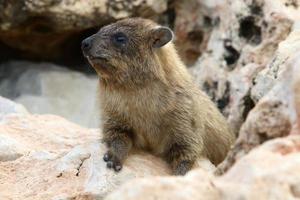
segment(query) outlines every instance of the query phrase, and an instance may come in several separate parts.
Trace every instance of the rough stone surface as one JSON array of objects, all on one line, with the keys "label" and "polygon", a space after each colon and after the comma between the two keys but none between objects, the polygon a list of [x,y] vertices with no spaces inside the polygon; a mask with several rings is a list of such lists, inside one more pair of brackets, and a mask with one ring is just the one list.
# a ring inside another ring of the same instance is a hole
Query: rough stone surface
[{"label": "rough stone surface", "polygon": [[[248,112],[253,108],[260,98],[268,92],[273,83],[267,76],[258,75],[259,72],[271,65],[279,43],[285,39],[291,31],[299,27],[299,7],[286,2],[286,1],[259,0],[251,1],[229,0],[220,8],[219,17],[219,24],[213,29],[205,51],[200,58],[192,70],[198,83],[211,97],[226,116],[233,129],[238,133],[241,126],[247,117]],[[258,86],[262,80],[265,90],[261,90]]]},{"label": "rough stone surface", "polygon": [[[300,197],[299,187],[300,179],[299,173],[300,165],[300,138],[299,134],[266,142],[237,161],[233,167],[223,176],[217,177],[206,170],[200,169],[193,170],[184,177],[169,177],[170,171],[166,164],[159,159],[142,152],[133,152],[126,161],[123,169],[120,173],[116,173],[106,168],[101,155],[105,152],[105,147],[97,141],[100,137],[99,130],[82,128],[59,117],[51,115],[31,115],[13,114],[5,117],[0,126],[0,135],[1,139],[0,150],[0,198],[21,200],[48,199],[79,199],[83,200],[96,199],[146,199],[234,199],[295,199]],[[3,142],[11,140],[7,138],[12,138],[15,142],[6,142],[16,146],[22,150],[18,156],[7,160],[1,160],[7,152],[1,148]]]},{"label": "rough stone surface", "polygon": [[14,160],[22,156],[28,152],[28,151],[25,146],[21,143],[8,136],[0,135],[0,162],[3,161],[7,161]]},{"label": "rough stone surface", "polygon": [[132,199],[137,200],[145,200],[156,199],[165,200],[169,199],[180,200],[187,200],[196,199],[200,200],[204,199],[209,200],[220,199],[220,195],[212,183],[213,176],[202,170],[195,170],[190,172],[184,177],[156,177],[152,178],[136,179],[127,183],[118,190],[107,197],[106,200],[115,200],[119,199],[126,200]]},{"label": "rough stone surface", "polygon": [[194,64],[195,62],[202,53],[205,50],[212,31],[218,24],[220,19],[218,18],[222,7],[225,1],[220,0],[212,1],[192,0],[187,1],[174,1],[175,18],[174,27],[174,32],[176,36],[176,42],[177,48],[184,62],[189,65]]},{"label": "rough stone surface", "polygon": [[27,52],[27,54],[33,53],[43,58],[47,58],[59,55],[63,53],[65,40],[75,34],[83,30],[94,27],[98,27],[114,20],[132,16],[138,16],[154,18],[159,14],[163,13],[167,8],[167,0],[130,0],[126,1],[112,0],[91,0],[87,1],[77,0],[5,0],[0,5],[0,41],[10,46]]},{"label": "rough stone surface", "polygon": [[[105,146],[99,143],[100,135],[99,130],[86,129],[65,120],[63,118],[51,115],[25,115],[16,114],[6,116],[0,127],[0,199],[28,200],[41,199],[47,200],[60,199],[101,199],[107,194],[117,188],[123,183],[136,177],[146,177],[152,175],[169,175],[169,169],[163,161],[148,154],[142,153],[135,153],[127,159],[121,172],[117,174],[111,170],[107,169],[105,163],[102,159],[105,150]],[[13,155],[7,155],[13,147],[18,147],[20,150]],[[5,144],[9,151],[5,148]]]},{"label": "rough stone surface", "polygon": [[292,88],[294,92],[294,100],[297,116],[297,123],[295,129],[297,132],[297,129],[300,130],[300,68],[297,66],[300,66],[300,59],[296,59],[300,57],[300,54],[297,54],[295,57],[297,58],[293,60],[294,62],[292,66],[294,67],[293,82],[293,88]]},{"label": "rough stone surface", "polygon": [[247,153],[253,148],[270,139],[286,136],[293,133],[295,128],[297,125],[297,116],[296,111],[298,106],[297,101],[299,94],[298,87],[299,79],[298,74],[300,66],[298,64],[299,60],[300,40],[300,31],[296,31],[291,33],[289,37],[280,44],[272,60],[265,69],[258,74],[255,80],[255,84],[251,91],[252,99],[257,99],[258,102],[254,108],[249,114],[239,133],[239,136],[234,146],[223,163],[218,168],[218,173],[223,173],[238,159]]},{"label": "rough stone surface", "polygon": [[97,103],[98,85],[98,78],[92,75],[88,76],[81,73],[65,69],[56,65],[48,63],[15,62],[14,62],[10,62],[6,63],[3,63],[0,67],[3,71],[4,76],[0,80],[0,94],[15,101],[25,106],[31,113],[42,114],[54,114],[59,115],[83,126],[88,127],[98,128],[100,123],[99,104]]},{"label": "rough stone surface", "polygon": [[240,160],[223,176],[219,177],[215,177],[210,174],[206,173],[201,170],[193,170],[184,177],[161,177],[137,179],[130,181],[122,186],[120,189],[108,195],[107,200],[115,200],[119,199],[128,200],[173,199],[213,199],[236,200],[243,199],[247,200],[254,199],[298,199],[300,196],[300,142],[300,135],[287,137],[283,139],[277,139],[264,144],[247,155]]},{"label": "rough stone surface", "polygon": [[299,158],[300,146],[300,138],[298,134],[297,136],[292,136],[282,139],[276,139],[266,143],[251,152],[239,161],[223,176],[217,179],[215,183],[216,187],[220,189],[220,193],[224,196],[223,199],[298,199],[300,196],[299,190],[300,176],[299,172],[300,162]]}]

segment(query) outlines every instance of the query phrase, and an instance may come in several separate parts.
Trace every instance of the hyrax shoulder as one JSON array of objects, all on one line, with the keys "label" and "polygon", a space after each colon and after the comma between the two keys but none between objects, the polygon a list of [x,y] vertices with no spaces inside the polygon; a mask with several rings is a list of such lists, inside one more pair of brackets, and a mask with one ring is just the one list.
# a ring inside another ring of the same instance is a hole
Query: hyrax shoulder
[{"label": "hyrax shoulder", "polygon": [[139,148],[147,150],[167,161],[173,169],[174,174],[185,174],[193,165],[196,160],[203,157],[210,159],[215,164],[221,163],[234,140],[234,136],[224,118],[206,95],[197,88],[184,65],[178,56],[172,43],[173,33],[169,28],[160,26],[149,20],[138,18],[122,20],[104,27],[97,33],[84,40],[81,45],[84,54],[99,75],[101,92],[100,96],[103,122],[103,140],[107,145],[109,150],[104,156],[107,166],[119,171],[124,160],[132,148]]}]

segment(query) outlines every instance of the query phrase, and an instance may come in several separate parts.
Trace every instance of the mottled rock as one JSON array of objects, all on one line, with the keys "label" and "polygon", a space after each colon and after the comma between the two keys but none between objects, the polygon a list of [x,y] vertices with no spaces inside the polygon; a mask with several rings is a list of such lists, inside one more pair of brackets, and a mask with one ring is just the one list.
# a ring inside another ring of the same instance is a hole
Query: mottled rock
[{"label": "mottled rock", "polygon": [[219,18],[220,10],[225,2],[221,0],[213,1],[192,0],[188,1],[175,1],[173,6],[175,11],[175,15],[174,30],[176,37],[176,42],[177,48],[184,62],[189,65],[194,64],[195,62],[202,53],[205,50],[212,31],[214,27],[218,25],[220,19]]},{"label": "mottled rock", "polygon": [[272,89],[277,82],[282,82],[281,78],[283,73],[287,70],[289,70],[288,74],[285,75],[287,80],[291,76],[297,72],[293,73],[292,71],[296,70],[297,67],[288,67],[287,65],[294,62],[296,57],[298,56],[294,56],[299,52],[300,48],[300,31],[298,30],[293,32],[282,42],[278,44],[278,48],[274,54],[274,55],[267,65],[263,70],[259,72],[253,81],[253,87],[251,90],[251,97],[256,103],[266,94]]},{"label": "mottled rock", "polygon": [[225,175],[213,182],[220,192],[222,199],[236,200],[241,199],[249,200],[254,199],[298,199],[300,196],[300,176],[299,172],[300,168],[300,137],[298,136],[289,137],[282,139],[278,139],[272,140],[255,149],[236,163]]},{"label": "mottled rock", "polygon": [[298,136],[276,139],[266,143],[251,152],[240,160],[223,176],[219,177],[215,177],[210,174],[206,173],[201,170],[195,170],[190,172],[184,177],[160,177],[137,179],[130,181],[122,186],[120,189],[108,195],[107,200],[123,199],[124,200],[136,200],[141,199],[145,200],[156,199],[187,199],[191,200],[195,199],[225,199],[236,200],[243,199],[247,200],[254,199],[296,199],[300,197],[299,189],[300,177],[299,171],[300,169],[300,136]]},{"label": "mottled rock", "polygon": [[185,177],[158,177],[138,179],[131,181],[124,185],[118,190],[109,195],[105,200],[115,200],[119,199],[126,200],[148,200],[155,199],[166,200],[170,199],[179,200],[190,200],[194,199],[201,200],[209,200],[220,199],[220,195],[212,183],[213,178],[212,174],[208,174],[208,173],[200,169],[188,173]]},{"label": "mottled rock", "polygon": [[296,64],[299,62],[300,36],[300,32],[297,31],[290,34],[290,35],[284,42],[280,43],[278,50],[276,52],[274,57],[266,69],[263,70],[257,75],[256,80],[252,89],[252,99],[257,99],[258,102],[252,111],[251,110],[245,122],[242,126],[236,143],[225,160],[218,168],[218,173],[224,173],[235,161],[243,156],[255,147],[270,139],[286,136],[292,133],[293,127],[295,127],[298,120],[297,119],[296,109],[298,106],[297,102],[298,92],[297,86],[298,80],[298,75],[300,65]]},{"label": "mottled rock", "polygon": [[[259,72],[271,65],[279,43],[285,39],[293,29],[297,29],[299,18],[299,6],[292,6],[284,1],[275,1],[269,0],[265,1],[261,0],[251,1],[229,0],[220,7],[219,17],[220,21],[218,25],[213,29],[205,51],[196,64],[192,71],[198,83],[212,98],[227,118],[236,133],[238,133],[241,126],[247,117],[248,112],[253,108],[259,99],[266,94],[273,85],[272,80],[268,80],[266,76],[262,77]],[[258,97],[254,97],[253,85],[261,81],[264,81],[263,85],[265,90],[259,90],[263,93]]]},{"label": "mottled rock", "polygon": [[127,17],[136,16],[155,18],[167,9],[167,0],[160,0],[156,1],[150,0],[130,0],[126,1],[112,0],[91,0],[87,1],[77,0],[5,0],[0,6],[0,41],[7,45],[27,52],[25,53],[35,55],[44,58],[52,58],[60,54],[64,53],[66,40],[79,32],[89,28],[98,27],[118,19]]},{"label": "mottled rock", "polygon": [[295,57],[293,65],[294,69],[293,80],[293,86],[294,96],[294,100],[297,116],[297,121],[296,130],[298,129],[299,133],[300,131],[300,68],[297,66],[300,66],[300,58],[299,60],[300,54],[297,54]]},{"label": "mottled rock", "polygon": [[[106,150],[105,145],[99,142],[101,135],[99,130],[87,129],[74,124],[60,117],[49,115],[25,115],[16,114],[6,116],[0,127],[0,199],[28,200],[43,199],[47,200],[60,199],[101,199],[110,192],[116,189],[123,183],[136,177],[144,177],[156,175],[167,175],[171,172],[165,162],[151,155],[141,152],[133,153],[126,161],[121,172],[117,173],[106,168],[106,163],[102,160],[102,156]],[[16,147],[26,149],[26,153],[22,152],[12,158],[12,154],[5,157],[10,159],[3,160],[3,153],[9,153],[14,149],[10,147]],[[9,151],[3,152],[4,142]]]},{"label": "mottled rock", "polygon": [[14,160],[22,156],[26,153],[28,152],[24,146],[23,147],[22,143],[18,142],[12,138],[8,137],[10,136],[0,135],[0,162],[5,161],[9,161]]}]

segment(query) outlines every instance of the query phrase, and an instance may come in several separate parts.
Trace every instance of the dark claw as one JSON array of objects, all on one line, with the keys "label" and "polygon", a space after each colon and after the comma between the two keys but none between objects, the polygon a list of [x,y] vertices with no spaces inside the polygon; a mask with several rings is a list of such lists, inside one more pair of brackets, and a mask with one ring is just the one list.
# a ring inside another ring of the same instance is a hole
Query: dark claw
[{"label": "dark claw", "polygon": [[110,160],[110,156],[107,152],[106,154],[104,154],[103,160],[106,162]]},{"label": "dark claw", "polygon": [[114,165],[112,161],[108,161],[107,164],[108,169],[109,168],[113,168]]},{"label": "dark claw", "polygon": [[184,175],[190,170],[192,166],[192,162],[188,161],[182,161],[182,163],[181,161],[175,170],[174,175],[179,175],[183,176]]},{"label": "dark claw", "polygon": [[109,169],[113,168],[114,170],[114,171],[118,172],[122,169],[122,165],[120,161],[117,157],[112,154],[110,153],[112,152],[108,152],[104,154],[103,159],[106,163],[107,168],[111,168]]},{"label": "dark claw", "polygon": [[116,165],[115,168],[114,168],[116,172],[119,172],[122,168],[122,166],[120,165]]}]

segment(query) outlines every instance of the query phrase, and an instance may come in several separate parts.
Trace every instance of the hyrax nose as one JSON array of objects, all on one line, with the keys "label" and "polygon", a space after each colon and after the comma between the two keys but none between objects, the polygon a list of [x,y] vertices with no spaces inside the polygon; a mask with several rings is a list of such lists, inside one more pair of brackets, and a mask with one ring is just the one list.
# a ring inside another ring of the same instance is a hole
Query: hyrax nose
[{"label": "hyrax nose", "polygon": [[92,45],[92,38],[91,37],[87,37],[89,38],[84,39],[81,44],[81,48],[84,53],[86,53],[91,49]]}]

